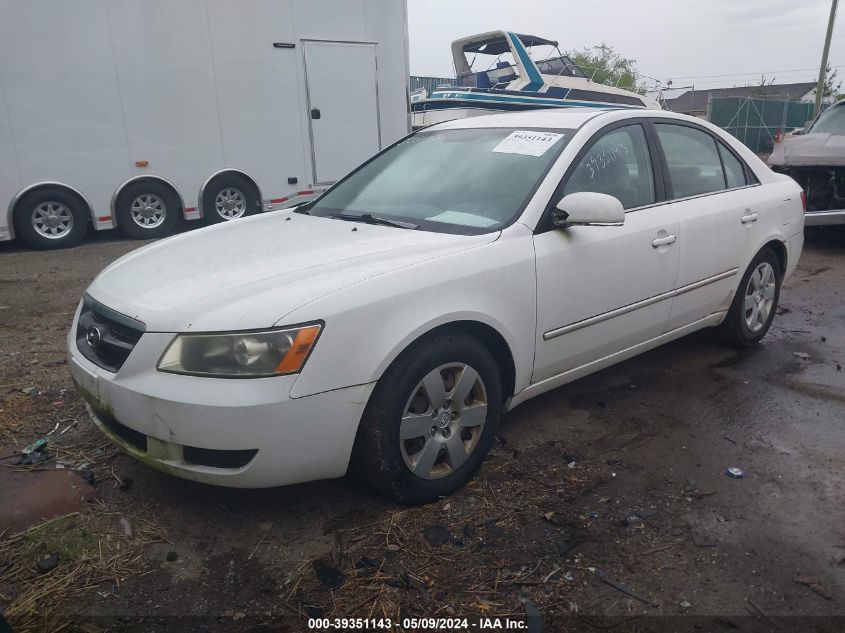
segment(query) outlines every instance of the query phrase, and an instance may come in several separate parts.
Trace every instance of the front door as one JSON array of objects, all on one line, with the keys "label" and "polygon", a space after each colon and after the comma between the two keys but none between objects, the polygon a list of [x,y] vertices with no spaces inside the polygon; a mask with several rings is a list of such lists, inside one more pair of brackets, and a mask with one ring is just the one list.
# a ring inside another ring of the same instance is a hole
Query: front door
[{"label": "front door", "polygon": [[376,44],[317,41],[305,41],[304,48],[312,156],[315,184],[328,184],[337,181],[359,164],[381,149],[380,136],[377,83]]},{"label": "front door", "polygon": [[573,226],[539,233],[535,237],[538,306],[535,369],[532,379],[535,383],[606,357],[658,336],[666,330],[678,265],[678,221],[671,205],[658,203],[650,155],[642,125],[634,124],[616,128],[602,134],[582,152],[558,196],[581,191],[593,191],[616,196],[627,210],[623,226]]}]

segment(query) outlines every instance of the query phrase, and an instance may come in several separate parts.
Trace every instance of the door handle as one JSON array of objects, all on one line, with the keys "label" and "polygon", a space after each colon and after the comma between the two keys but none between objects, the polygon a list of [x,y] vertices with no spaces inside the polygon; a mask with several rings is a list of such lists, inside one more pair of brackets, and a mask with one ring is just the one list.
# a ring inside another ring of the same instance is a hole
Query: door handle
[{"label": "door handle", "polygon": [[664,237],[656,238],[651,242],[653,248],[657,248],[661,246],[671,244],[675,242],[677,237],[675,234],[670,234]]},{"label": "door handle", "polygon": [[321,119],[321,112],[319,108],[312,108],[310,112],[311,116],[312,119],[316,120]]},{"label": "door handle", "polygon": [[742,216],[741,221],[744,224],[755,222],[758,218],[758,214],[756,212],[752,212],[750,209],[746,209],[746,214]]}]

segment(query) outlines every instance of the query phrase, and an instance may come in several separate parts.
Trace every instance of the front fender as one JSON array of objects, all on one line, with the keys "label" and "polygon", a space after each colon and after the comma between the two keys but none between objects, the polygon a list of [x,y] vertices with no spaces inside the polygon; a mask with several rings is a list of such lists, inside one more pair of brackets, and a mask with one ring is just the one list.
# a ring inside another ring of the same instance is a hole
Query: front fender
[{"label": "front fender", "polygon": [[395,358],[415,340],[438,327],[455,321],[477,321],[495,329],[508,344],[515,363],[515,391],[528,385],[533,364],[536,323],[536,290],[533,243],[530,231],[522,225],[513,225],[494,242],[387,273],[332,293],[287,315],[286,321],[299,322],[321,319],[325,321],[325,329],[291,392],[291,397],[301,397],[330,390],[377,381]]}]

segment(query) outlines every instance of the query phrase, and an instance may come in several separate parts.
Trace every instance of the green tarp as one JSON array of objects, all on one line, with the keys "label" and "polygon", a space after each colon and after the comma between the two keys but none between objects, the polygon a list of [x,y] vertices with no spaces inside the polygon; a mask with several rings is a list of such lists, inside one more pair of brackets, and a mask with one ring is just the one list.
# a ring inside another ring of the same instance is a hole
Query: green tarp
[{"label": "green tarp", "polygon": [[812,119],[813,103],[742,97],[717,97],[710,100],[708,110],[708,120],[732,134],[756,153],[772,152],[773,140],[779,130],[786,131],[804,126],[806,122]]}]

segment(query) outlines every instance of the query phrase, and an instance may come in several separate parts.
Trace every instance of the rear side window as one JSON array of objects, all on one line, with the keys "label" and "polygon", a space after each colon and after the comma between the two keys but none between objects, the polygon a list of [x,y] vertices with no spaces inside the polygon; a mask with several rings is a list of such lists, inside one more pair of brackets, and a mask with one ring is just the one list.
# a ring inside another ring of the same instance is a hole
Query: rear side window
[{"label": "rear side window", "polygon": [[579,192],[596,192],[611,195],[620,200],[624,208],[628,209],[647,205],[655,202],[654,182],[648,150],[642,126],[637,124],[614,129],[608,132],[592,143],[575,167],[564,187],[563,195]]},{"label": "rear side window", "polygon": [[725,178],[715,140],[707,133],[690,127],[671,124],[657,123],[655,127],[666,158],[674,198],[681,198],[708,193],[725,189]]},{"label": "rear side window", "polygon": [[720,142],[718,148],[723,162],[727,187],[728,189],[747,185],[745,173],[742,163]]}]

